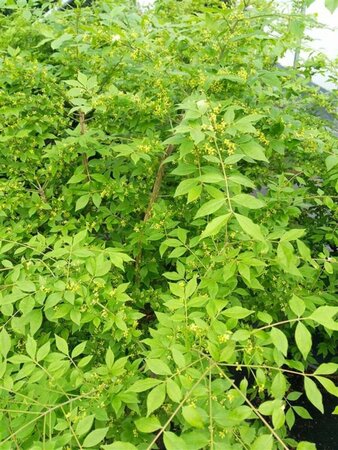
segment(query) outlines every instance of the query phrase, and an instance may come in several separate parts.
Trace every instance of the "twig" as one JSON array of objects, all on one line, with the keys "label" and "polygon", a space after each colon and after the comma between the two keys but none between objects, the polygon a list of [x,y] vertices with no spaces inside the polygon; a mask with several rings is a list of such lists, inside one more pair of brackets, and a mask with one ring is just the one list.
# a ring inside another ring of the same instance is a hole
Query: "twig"
[{"label": "twig", "polygon": [[149,201],[148,205],[143,221],[147,222],[151,216],[153,206],[156,201],[158,197],[161,185],[162,180],[164,175],[165,168],[164,163],[165,159],[169,157],[172,153],[174,148],[173,145],[169,145],[161,159],[159,167],[153,187],[153,188]]},{"label": "twig", "polygon": [[[89,171],[88,157],[86,152],[84,152],[83,155],[83,164],[87,177],[87,181],[90,182],[91,180],[90,174]],[[85,113],[81,111],[79,112],[80,124],[80,134],[83,135],[84,135],[86,130],[85,123]]]},{"label": "twig", "polygon": [[[152,214],[153,207],[159,195],[161,185],[164,174],[165,169],[164,162],[172,153],[174,149],[173,145],[168,145],[161,159],[155,180],[146,211],[143,220],[144,224],[149,220]],[[139,271],[142,255],[142,244],[140,241],[139,246],[139,250],[137,255],[135,259],[135,268],[137,280],[139,276]]]}]

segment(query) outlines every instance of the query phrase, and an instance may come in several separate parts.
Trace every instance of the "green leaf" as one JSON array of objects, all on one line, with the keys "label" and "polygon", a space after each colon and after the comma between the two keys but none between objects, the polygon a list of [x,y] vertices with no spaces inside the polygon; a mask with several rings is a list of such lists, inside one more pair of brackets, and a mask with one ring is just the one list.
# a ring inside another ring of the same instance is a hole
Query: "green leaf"
[{"label": "green leaf", "polygon": [[297,240],[297,245],[299,253],[303,259],[312,263],[311,253],[310,249],[302,242],[303,241]]},{"label": "green leaf", "polygon": [[55,342],[58,349],[60,351],[66,355],[70,354],[69,353],[68,345],[65,339],[64,339],[57,335],[55,335]]},{"label": "green leaf", "polygon": [[322,399],[322,395],[314,381],[308,377],[304,377],[304,387],[306,395],[308,399],[320,412],[324,413],[323,403]]},{"label": "green leaf", "polygon": [[168,365],[161,360],[159,359],[148,359],[146,360],[149,370],[158,375],[170,375],[172,374],[170,369]]},{"label": "green leaf", "polygon": [[95,264],[95,271],[94,275],[97,277],[101,277],[107,274],[110,270],[112,265],[110,261],[105,257],[103,253],[101,253],[96,257]]},{"label": "green leaf", "polygon": [[27,337],[26,346],[26,350],[28,355],[33,359],[35,359],[36,352],[37,348],[37,344],[35,340],[30,336]]},{"label": "green leaf", "polygon": [[188,448],[185,442],[182,438],[171,432],[167,431],[163,433],[165,448],[166,446],[166,450],[188,450]]},{"label": "green leaf", "polygon": [[233,183],[237,184],[254,189],[255,188],[255,184],[248,178],[246,176],[240,175],[230,175],[232,176],[228,177],[229,182],[233,182]]},{"label": "green leaf", "polygon": [[317,448],[315,444],[305,441],[300,441],[297,446],[297,450],[316,450],[316,448]]},{"label": "green leaf", "polygon": [[236,341],[244,341],[249,339],[251,335],[250,330],[240,329],[236,331],[235,331],[231,337],[231,340]]},{"label": "green leaf", "polygon": [[189,179],[181,181],[179,185],[178,185],[174,195],[174,197],[176,197],[187,194],[189,191],[199,183],[198,179],[194,178],[193,179]]},{"label": "green leaf", "polygon": [[0,352],[3,357],[6,358],[11,348],[11,340],[10,336],[4,327],[1,331],[0,334]]},{"label": "green leaf", "polygon": [[323,363],[315,370],[314,374],[317,375],[324,375],[335,374],[338,370],[338,364],[336,363]]},{"label": "green leaf", "polygon": [[135,423],[136,427],[140,432],[145,433],[151,433],[161,428],[161,424],[159,420],[154,416],[150,417],[144,417],[136,420]]},{"label": "green leaf", "polygon": [[260,227],[247,217],[239,214],[235,214],[238,223],[245,233],[252,237],[255,240],[261,241],[265,241],[265,239],[261,231]]},{"label": "green leaf", "polygon": [[281,242],[284,241],[289,241],[296,240],[303,236],[304,235],[306,230],[304,229],[293,229],[284,233],[280,240]]},{"label": "green leaf", "polygon": [[289,305],[291,309],[297,317],[301,317],[303,314],[305,310],[305,302],[300,298],[295,295],[293,295],[289,302]]},{"label": "green leaf", "polygon": [[241,149],[243,150],[244,154],[255,160],[261,161],[268,162],[268,160],[265,155],[264,149],[257,141],[253,140],[250,141],[246,143],[240,144]]},{"label": "green leaf", "polygon": [[243,206],[249,209],[257,209],[262,208],[266,206],[265,202],[259,199],[258,199],[252,195],[244,194],[240,194],[233,196],[230,200],[241,206]]},{"label": "green leaf", "polygon": [[[328,10],[333,14],[334,12],[338,7],[338,0],[325,0],[325,5]],[[338,154],[337,156],[337,160],[336,164],[338,164]]]},{"label": "green leaf", "polygon": [[164,382],[150,391],[147,397],[147,416],[148,416],[154,411],[160,407],[161,407],[164,402],[166,395],[166,391]]},{"label": "green leaf", "polygon": [[328,392],[332,395],[336,397],[338,397],[338,388],[333,382],[333,381],[327,378],[320,376],[315,376],[316,380],[320,382],[320,383],[326,390]]},{"label": "green leaf", "polygon": [[328,171],[329,171],[333,168],[338,164],[338,155],[331,155],[326,158],[325,163]]},{"label": "green leaf", "polygon": [[156,386],[162,382],[162,381],[157,379],[151,378],[147,378],[145,379],[136,381],[129,389],[128,387],[128,391],[137,393],[146,391]]},{"label": "green leaf", "polygon": [[88,203],[90,198],[90,195],[88,194],[86,194],[82,196],[77,199],[76,204],[75,211],[77,211],[84,208]]},{"label": "green leaf", "polygon": [[295,423],[295,415],[293,409],[290,407],[287,411],[285,415],[285,420],[287,425],[290,430],[292,429]]},{"label": "green leaf", "polygon": [[180,388],[177,383],[173,380],[172,379],[168,379],[166,382],[166,387],[168,396],[173,402],[178,403],[181,401],[182,397],[182,393]]},{"label": "green leaf", "polygon": [[48,340],[46,343],[39,348],[36,355],[36,359],[38,362],[41,361],[49,354],[50,350],[50,343]]},{"label": "green leaf", "polygon": [[285,421],[284,405],[276,407],[275,407],[272,414],[272,422],[275,430],[280,428],[284,425]]},{"label": "green leaf", "polygon": [[114,364],[115,358],[114,354],[110,347],[107,348],[105,359],[106,365],[109,371],[110,370],[111,370]]},{"label": "green leaf", "polygon": [[322,325],[326,328],[333,330],[338,330],[338,323],[333,319],[336,314],[338,313],[338,307],[328,306],[321,306],[315,310],[311,315],[309,318]]},{"label": "green leaf", "polygon": [[113,444],[105,445],[102,446],[103,450],[137,450],[137,447],[130,443],[121,441],[115,441]]},{"label": "green leaf", "polygon": [[16,284],[17,287],[24,292],[34,292],[36,291],[36,287],[34,283],[28,280],[25,280],[21,281],[17,281]]},{"label": "green leaf", "polygon": [[200,217],[204,217],[205,216],[213,213],[220,209],[225,203],[225,199],[223,198],[221,199],[213,199],[207,202],[200,207],[195,216],[195,219]]},{"label": "green leaf", "polygon": [[293,409],[301,418],[306,419],[312,419],[312,418],[308,411],[303,407],[297,406],[292,406]]},{"label": "green leaf", "polygon": [[73,349],[71,354],[72,358],[74,358],[78,356],[83,353],[84,350],[87,344],[87,341],[85,341],[79,344]]},{"label": "green leaf", "polygon": [[295,332],[295,339],[297,346],[301,353],[304,359],[306,360],[312,346],[312,338],[311,334],[306,327],[302,322],[298,322]]},{"label": "green leaf", "polygon": [[261,435],[257,438],[256,439],[251,446],[251,450],[272,450],[273,446],[273,438],[271,434],[265,434]]},{"label": "green leaf", "polygon": [[197,408],[192,406],[186,406],[182,408],[182,414],[187,423],[192,426],[196,428],[203,428],[204,426],[203,420],[201,415]]},{"label": "green leaf", "polygon": [[231,213],[227,213],[229,214],[222,215],[215,218],[210,222],[208,224],[206,228],[202,233],[201,235],[201,239],[203,239],[210,236],[214,236],[219,233],[219,232],[222,228],[228,221],[231,215]]},{"label": "green leaf", "polygon": [[99,444],[105,437],[109,429],[109,427],[105,427],[107,428],[103,428],[97,429],[88,434],[85,439],[83,443],[83,447],[88,448],[93,447]]},{"label": "green leaf", "polygon": [[221,313],[227,317],[229,317],[237,319],[242,319],[254,313],[254,311],[250,310],[247,309],[239,306],[235,306],[227,309]]},{"label": "green leaf", "polygon": [[81,182],[86,179],[87,175],[83,173],[81,173],[72,176],[67,183],[68,184],[76,184]]},{"label": "green leaf", "polygon": [[52,49],[55,50],[59,49],[62,45],[64,43],[68,41],[73,39],[73,37],[71,34],[67,33],[65,33],[58,38],[52,41],[51,46]]},{"label": "green leaf", "polygon": [[197,288],[197,276],[195,276],[191,279],[190,279],[185,288],[185,297],[187,298],[191,297],[196,290]]},{"label": "green leaf", "polygon": [[271,330],[270,335],[273,343],[276,348],[285,356],[287,356],[288,346],[288,341],[286,335],[279,329],[275,327],[274,326]]},{"label": "green leaf", "polygon": [[271,392],[274,398],[278,399],[282,399],[284,397],[286,390],[287,386],[286,383],[286,379],[284,375],[279,371],[274,377],[271,387]]},{"label": "green leaf", "polygon": [[171,350],[173,358],[174,361],[177,366],[177,367],[181,368],[185,366],[186,364],[185,358],[182,352],[175,348],[172,348]]},{"label": "green leaf", "polygon": [[92,427],[94,420],[95,416],[93,415],[88,415],[80,420],[77,425],[75,429],[76,434],[79,436],[81,436],[89,432]]}]

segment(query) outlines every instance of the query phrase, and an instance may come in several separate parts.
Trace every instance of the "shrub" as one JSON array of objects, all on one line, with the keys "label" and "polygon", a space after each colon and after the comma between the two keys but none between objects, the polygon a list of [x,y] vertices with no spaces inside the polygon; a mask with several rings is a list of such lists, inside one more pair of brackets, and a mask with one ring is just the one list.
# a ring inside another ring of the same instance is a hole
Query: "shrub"
[{"label": "shrub", "polygon": [[[314,19],[280,12],[269,1],[259,0],[248,10],[244,1],[233,7],[205,1],[158,1],[156,8],[141,15],[132,2],[109,0],[48,13],[26,2],[8,3],[0,16],[1,33],[0,242],[0,375],[0,449],[55,450],[78,448],[120,450],[164,448],[168,450],[277,449],[297,447],[291,431],[297,417],[310,417],[301,400],[305,398],[323,413],[322,391],[338,396],[332,377],[338,367],[336,356],[337,326],[336,280],[338,160],[334,130],[336,111],[334,94],[322,93],[308,82],[313,74],[326,66],[320,55],[296,70],[280,68],[275,62],[290,48],[297,47],[302,27],[315,25]],[[313,449],[314,445],[303,441],[297,449]],[[295,389],[295,379],[300,380],[304,389]]]}]

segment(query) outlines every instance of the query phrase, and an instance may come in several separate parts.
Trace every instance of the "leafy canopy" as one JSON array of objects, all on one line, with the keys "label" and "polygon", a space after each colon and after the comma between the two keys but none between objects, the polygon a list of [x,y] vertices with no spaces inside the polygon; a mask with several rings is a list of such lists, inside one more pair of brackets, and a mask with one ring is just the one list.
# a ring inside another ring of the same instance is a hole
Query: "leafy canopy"
[{"label": "leafy canopy", "polygon": [[[0,449],[54,450],[73,449],[140,450],[162,448],[169,450],[315,448],[310,442],[296,443],[291,434],[296,419],[310,417],[304,398],[323,413],[323,392],[338,396],[332,377],[338,368],[335,352],[338,332],[336,292],[338,157],[334,126],[337,114],[334,93],[322,93],[308,81],[329,66],[322,55],[315,55],[296,70],[279,68],[277,61],[289,49],[296,48],[305,28],[317,26],[314,18],[282,13],[269,1],[234,2],[158,0],[153,10],[141,14],[132,1],[105,0],[47,12],[50,2],[0,1],[0,130]],[[334,68],[330,79],[338,80]]]}]

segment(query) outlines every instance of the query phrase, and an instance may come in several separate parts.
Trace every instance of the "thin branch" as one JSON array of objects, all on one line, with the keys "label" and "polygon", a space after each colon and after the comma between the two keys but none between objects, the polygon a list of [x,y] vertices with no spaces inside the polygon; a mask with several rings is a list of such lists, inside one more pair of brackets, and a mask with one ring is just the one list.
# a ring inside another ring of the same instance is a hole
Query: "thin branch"
[{"label": "thin branch", "polygon": [[154,203],[155,203],[158,197],[165,169],[164,163],[165,159],[169,157],[172,153],[174,149],[173,145],[169,145],[166,150],[161,159],[158,170],[153,187],[153,188],[149,201],[148,205],[143,221],[147,222],[151,216],[152,211]]},{"label": "thin branch", "polygon": [[[89,171],[88,157],[86,152],[84,152],[83,155],[83,164],[87,177],[87,181],[90,182],[91,180],[90,174]],[[79,113],[80,122],[79,120],[80,126],[80,134],[83,135],[84,135],[86,130],[85,121],[85,113],[81,111]]]}]

